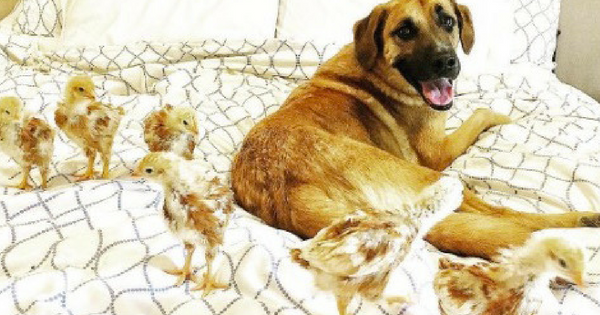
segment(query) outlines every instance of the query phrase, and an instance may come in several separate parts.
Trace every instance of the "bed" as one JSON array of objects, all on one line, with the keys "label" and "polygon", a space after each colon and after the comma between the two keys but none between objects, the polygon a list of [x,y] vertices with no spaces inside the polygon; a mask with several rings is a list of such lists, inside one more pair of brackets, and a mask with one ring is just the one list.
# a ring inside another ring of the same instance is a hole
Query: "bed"
[{"label": "bed", "polygon": [[[270,227],[238,207],[226,233],[225,245],[216,259],[217,277],[229,282],[230,288],[201,299],[200,292],[191,292],[189,283],[176,288],[173,278],[160,269],[183,264],[184,246],[168,233],[157,212],[162,208],[163,191],[158,184],[128,177],[136,162],[148,152],[142,137],[142,117],[165,104],[192,106],[197,112],[202,132],[195,155],[227,179],[233,155],[251,126],[277,109],[290,92],[351,38],[351,22],[365,15],[379,0],[305,0],[259,1],[210,0],[199,6],[188,0],[166,6],[158,0],[107,1],[79,0],[22,0],[10,16],[0,22],[0,95],[19,95],[27,107],[52,123],[54,109],[69,75],[91,73],[101,100],[125,108],[126,114],[116,138],[111,169],[114,180],[75,183],[69,174],[85,169],[86,161],[80,150],[62,134],[57,135],[49,190],[29,192],[0,188],[0,314],[336,314],[334,296],[316,289],[310,273],[290,261],[289,249],[301,240],[292,234]],[[560,82],[552,72],[559,7],[558,0],[495,0],[485,4],[469,1],[479,39],[457,83],[457,101],[449,116],[448,133],[461,124],[476,108],[487,107],[511,117],[515,123],[490,129],[444,172],[458,178],[490,202],[523,211],[550,213],[585,210],[599,211],[600,202],[600,105],[582,92]],[[417,241],[408,257],[395,272],[387,291],[409,295],[414,303],[393,308],[356,299],[349,307],[352,314],[439,314],[432,283],[440,253],[424,241]],[[588,289],[582,290],[568,284],[553,284],[553,294],[560,307],[551,315],[600,314],[600,237],[594,230],[574,230],[563,234],[579,239],[586,252]],[[5,155],[0,154],[0,186],[18,182],[21,169]],[[205,267],[200,250],[194,260],[200,273]],[[31,180],[39,184],[40,177],[34,169]],[[501,19],[491,23],[490,14]]]}]

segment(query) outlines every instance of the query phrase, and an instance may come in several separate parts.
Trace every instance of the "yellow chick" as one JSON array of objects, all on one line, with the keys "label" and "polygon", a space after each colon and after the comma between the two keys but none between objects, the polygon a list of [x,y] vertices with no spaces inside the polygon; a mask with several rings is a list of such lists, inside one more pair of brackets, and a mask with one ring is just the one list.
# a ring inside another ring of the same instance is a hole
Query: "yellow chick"
[{"label": "yellow chick", "polygon": [[[218,251],[219,246],[223,244],[224,233],[233,209],[233,195],[228,186],[222,184],[218,177],[211,176],[194,162],[186,160],[171,152],[157,152],[150,153],[141,160],[134,174],[156,180],[162,184],[165,193],[163,218],[169,229],[175,236],[183,241],[187,253],[183,269],[165,270],[165,272],[179,276],[176,285],[181,285],[187,278],[198,285],[191,290],[204,290],[203,295],[209,294],[215,288],[227,288],[227,285],[216,282],[211,271],[212,262]],[[203,281],[198,280],[194,274],[191,265],[192,257],[196,246],[206,245],[205,254],[207,267]]]},{"label": "yellow chick", "polygon": [[193,108],[185,107],[174,107],[170,105],[166,105],[164,109],[159,110],[152,113],[144,120],[144,138],[151,152],[173,152],[189,160],[193,159],[193,153],[196,145],[196,141],[198,134],[198,130],[195,112]]},{"label": "yellow chick", "polygon": [[48,175],[50,162],[53,154],[55,132],[46,122],[39,118],[33,117],[31,113],[26,112],[20,99],[16,97],[4,97],[0,99],[0,149],[16,161],[23,168],[23,176],[21,182],[16,188],[24,190],[32,188],[27,181],[32,167],[35,166],[39,167],[42,179],[41,187],[46,189],[48,181]]},{"label": "yellow chick", "polygon": [[94,179],[94,165],[96,154],[100,154],[103,164],[102,179],[109,179],[109,168],[114,138],[124,113],[123,109],[96,101],[94,83],[88,75],[73,76],[68,82],[64,94],[64,101],[59,103],[55,113],[55,121],[57,125],[67,136],[71,140],[83,149],[84,153],[88,159],[87,172],[77,180]]},{"label": "yellow chick", "polygon": [[562,238],[546,235],[542,233],[534,234],[522,247],[503,250],[500,256],[495,259],[499,262],[480,262],[476,264],[465,264],[457,262],[452,262],[445,258],[440,259],[439,265],[440,269],[434,280],[434,288],[440,300],[439,305],[443,314],[454,315],[508,315],[531,314],[522,301],[528,296],[545,296],[549,297],[543,301],[541,307],[537,306],[534,311],[546,314],[539,309],[552,307],[552,300],[556,301],[549,288],[550,280],[556,277],[560,277],[571,281],[580,286],[584,286],[584,254],[579,246]]},{"label": "yellow chick", "polygon": [[[348,305],[356,294],[372,302],[383,299],[382,294],[388,283],[391,273],[402,261],[409,251],[414,240],[423,237],[432,226],[458,207],[460,199],[444,201],[444,196],[453,196],[461,193],[462,185],[456,179],[444,177],[435,184],[424,190],[415,201],[407,204],[401,209],[387,211],[372,209],[358,211],[335,222],[318,232],[314,238],[304,241],[299,247],[291,250],[292,259],[313,273],[318,287],[324,290],[332,290],[336,297],[339,315],[346,315]],[[387,303],[404,303],[409,299],[399,296],[384,298]]]}]

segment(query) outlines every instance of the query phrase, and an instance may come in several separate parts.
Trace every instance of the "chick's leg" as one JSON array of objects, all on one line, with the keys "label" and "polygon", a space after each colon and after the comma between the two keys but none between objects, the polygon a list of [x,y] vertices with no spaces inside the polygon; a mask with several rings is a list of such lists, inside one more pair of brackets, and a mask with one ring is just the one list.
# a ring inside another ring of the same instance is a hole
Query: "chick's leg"
[{"label": "chick's leg", "polygon": [[176,286],[180,286],[186,279],[190,279],[191,281],[196,282],[197,280],[196,276],[195,276],[191,267],[191,262],[193,254],[195,250],[195,246],[189,243],[185,243],[186,256],[184,265],[182,269],[164,270],[165,272],[169,274],[178,276],[177,280],[175,284]]},{"label": "chick's leg", "polygon": [[109,149],[109,152],[104,152],[101,154],[103,165],[102,178],[105,179],[109,179],[109,168],[111,151]]},{"label": "chick's leg", "polygon": [[207,248],[205,256],[206,260],[207,268],[203,279],[201,283],[197,283],[198,285],[191,290],[203,290],[203,296],[207,296],[209,294],[215,289],[226,289],[230,286],[227,284],[218,283],[214,278],[212,274],[212,263],[216,254],[214,250],[215,249]]},{"label": "chick's leg", "polygon": [[88,164],[86,173],[77,177],[76,181],[82,181],[89,180],[94,178],[94,164],[96,155],[96,151],[91,149],[85,149],[85,153],[88,159]]},{"label": "chick's leg", "polygon": [[31,167],[31,166],[27,165],[29,166],[23,166],[23,176],[21,181],[19,185],[13,186],[15,188],[22,190],[27,190],[31,189],[31,187],[28,182],[28,178],[30,173]]},{"label": "chick's leg", "polygon": [[346,315],[347,313],[347,308],[352,298],[346,295],[342,295],[338,294],[336,296],[337,306],[339,314],[340,315]]},{"label": "chick's leg", "polygon": [[411,303],[411,299],[409,297],[403,296],[390,296],[385,299],[386,303],[391,306],[397,304],[407,304]]},{"label": "chick's leg", "polygon": [[47,165],[42,165],[44,166],[40,166],[40,172],[42,179],[41,188],[46,190],[48,182],[48,178],[49,166]]}]

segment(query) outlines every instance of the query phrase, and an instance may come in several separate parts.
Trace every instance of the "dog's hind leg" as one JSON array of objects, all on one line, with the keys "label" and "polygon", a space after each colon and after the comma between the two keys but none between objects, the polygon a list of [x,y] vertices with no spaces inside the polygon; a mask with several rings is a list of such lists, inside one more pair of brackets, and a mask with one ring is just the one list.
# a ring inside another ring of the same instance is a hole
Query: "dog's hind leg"
[{"label": "dog's hind leg", "polygon": [[436,225],[430,230],[425,239],[441,251],[448,252],[460,255],[481,257],[486,259],[490,259],[498,254],[499,249],[523,244],[529,237],[534,230],[505,219],[498,217],[473,213],[453,213],[441,222]]},{"label": "dog's hind leg", "polygon": [[595,222],[600,222],[600,214],[592,212],[572,212],[557,214],[551,214],[529,213],[516,211],[505,207],[500,207],[491,205],[482,200],[470,190],[465,190],[463,202],[458,210],[461,212],[470,213],[474,213],[493,216],[505,219],[534,230],[550,228],[562,228],[583,227],[596,226]]},{"label": "dog's hind leg", "polygon": [[497,255],[499,249],[523,244],[529,237],[531,233],[541,229],[552,228],[598,227],[600,222],[600,214],[589,212],[573,212],[561,214],[542,214],[519,212],[508,208],[494,206],[486,203],[470,191],[465,190],[463,202],[457,213],[452,214],[432,228],[425,239],[441,250],[467,256],[476,256],[489,259]]},{"label": "dog's hind leg", "polygon": [[330,225],[337,219],[342,218],[356,210],[366,206],[366,204],[357,202],[352,202],[345,196],[339,196],[335,191],[327,191],[322,187],[310,184],[303,184],[289,190],[288,197],[289,207],[290,211],[288,220],[281,220],[286,224],[285,228],[304,238],[312,237],[317,234],[319,230]]}]

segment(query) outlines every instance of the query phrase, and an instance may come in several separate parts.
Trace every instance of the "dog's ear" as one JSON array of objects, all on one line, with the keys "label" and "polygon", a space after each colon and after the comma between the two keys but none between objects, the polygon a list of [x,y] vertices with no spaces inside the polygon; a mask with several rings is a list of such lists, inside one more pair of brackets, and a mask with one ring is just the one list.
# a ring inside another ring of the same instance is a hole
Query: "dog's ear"
[{"label": "dog's ear", "polygon": [[460,33],[460,38],[463,50],[466,54],[469,54],[474,44],[475,36],[474,29],[473,25],[470,11],[467,6],[463,5],[455,5],[455,9],[458,20],[458,24]]},{"label": "dog's ear", "polygon": [[367,70],[372,69],[375,64],[377,58],[383,49],[383,45],[382,30],[384,25],[387,12],[383,6],[379,5],[365,18],[357,22],[354,26],[354,35],[355,55],[360,65]]}]

